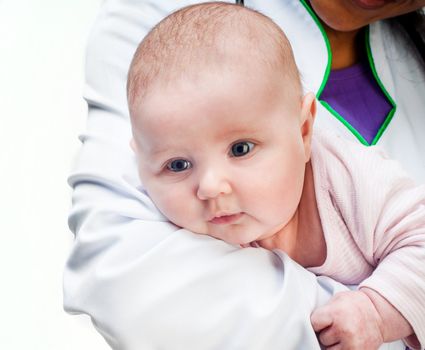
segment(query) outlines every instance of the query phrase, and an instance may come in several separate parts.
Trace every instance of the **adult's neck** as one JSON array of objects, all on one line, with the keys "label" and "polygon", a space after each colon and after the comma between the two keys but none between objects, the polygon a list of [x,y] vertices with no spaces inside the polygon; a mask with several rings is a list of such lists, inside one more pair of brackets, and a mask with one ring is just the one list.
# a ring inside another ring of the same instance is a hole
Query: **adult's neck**
[{"label": "adult's neck", "polygon": [[335,30],[329,27],[324,23],[322,23],[328,37],[330,43],[332,54],[332,60],[331,69],[342,69],[351,66],[360,61],[362,54],[363,49],[361,41],[362,37],[362,30],[358,29],[353,31],[344,32]]}]

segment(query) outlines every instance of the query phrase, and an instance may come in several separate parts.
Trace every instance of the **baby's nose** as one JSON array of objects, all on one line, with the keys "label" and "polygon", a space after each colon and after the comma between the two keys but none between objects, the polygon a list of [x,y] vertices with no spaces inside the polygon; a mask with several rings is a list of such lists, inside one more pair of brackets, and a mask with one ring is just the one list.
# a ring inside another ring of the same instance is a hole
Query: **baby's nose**
[{"label": "baby's nose", "polygon": [[231,194],[232,190],[231,186],[227,178],[218,172],[209,170],[204,173],[199,182],[197,191],[197,195],[199,199],[204,200],[212,199],[222,195]]}]

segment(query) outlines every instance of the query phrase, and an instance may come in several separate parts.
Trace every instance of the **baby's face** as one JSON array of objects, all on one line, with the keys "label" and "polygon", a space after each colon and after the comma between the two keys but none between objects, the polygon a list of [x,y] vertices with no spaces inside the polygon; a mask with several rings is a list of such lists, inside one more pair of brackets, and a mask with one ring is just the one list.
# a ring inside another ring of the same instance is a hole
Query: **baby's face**
[{"label": "baby's face", "polygon": [[229,73],[219,79],[211,74],[197,81],[187,81],[154,89],[133,112],[133,125],[134,145],[138,158],[140,175],[146,190],[161,212],[171,221],[177,225],[195,232],[209,235],[233,244],[244,244],[271,236],[285,226],[293,217],[299,203],[303,185],[305,165],[309,158],[309,150],[302,132],[301,101],[287,97],[285,93],[278,92],[291,87],[273,79],[250,77]]}]

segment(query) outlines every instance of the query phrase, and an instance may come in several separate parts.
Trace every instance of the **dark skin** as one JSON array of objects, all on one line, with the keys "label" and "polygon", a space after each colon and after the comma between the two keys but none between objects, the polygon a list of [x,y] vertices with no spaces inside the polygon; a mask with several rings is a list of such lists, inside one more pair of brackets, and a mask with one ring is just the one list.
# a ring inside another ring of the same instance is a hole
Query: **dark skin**
[{"label": "dark skin", "polygon": [[344,32],[336,31],[325,24],[324,25],[325,30],[328,36],[331,47],[332,55],[332,60],[331,69],[341,69],[346,68],[353,65],[359,61],[361,57],[362,50],[361,45],[361,30],[358,30],[350,32]]},{"label": "dark skin", "polygon": [[395,17],[404,14],[415,11],[425,6],[425,0],[320,0],[310,0],[311,6],[320,19],[329,38],[333,57],[331,69],[339,69],[348,67],[359,61],[361,56],[362,51],[359,45],[362,30],[368,25],[379,20]]}]

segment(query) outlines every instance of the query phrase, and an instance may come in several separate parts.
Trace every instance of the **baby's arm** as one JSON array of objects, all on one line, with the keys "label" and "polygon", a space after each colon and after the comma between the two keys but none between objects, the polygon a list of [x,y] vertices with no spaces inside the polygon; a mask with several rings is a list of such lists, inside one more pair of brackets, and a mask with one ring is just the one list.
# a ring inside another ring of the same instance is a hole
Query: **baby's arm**
[{"label": "baby's arm", "polygon": [[374,291],[367,288],[362,288],[358,291],[349,291],[336,294],[326,305],[318,308],[312,313],[311,318],[313,329],[318,333],[321,344],[328,348],[335,349],[376,349],[383,343],[410,337],[408,343],[412,347],[418,348],[419,344],[416,336],[411,336],[413,332],[412,328],[405,318],[384,298]]},{"label": "baby's arm", "polygon": [[[361,338],[373,332],[377,333],[375,344],[381,341],[405,337],[409,335],[410,327],[424,349],[425,345],[425,186],[417,186],[401,169],[397,162],[390,160],[374,149],[359,150],[357,146],[341,142],[338,149],[344,149],[337,155],[344,160],[338,181],[333,181],[334,201],[353,239],[353,248],[374,270],[372,274],[361,283],[359,291],[344,294],[336,297],[325,309],[319,310],[314,314],[313,321],[317,330],[323,330],[319,336],[329,337],[329,329],[339,327],[344,331],[344,337],[350,336]],[[336,320],[329,320],[325,319],[326,312],[330,312]],[[405,339],[412,347],[415,336]],[[332,328],[326,329],[328,323],[332,321]],[[344,255],[340,254],[337,259],[344,259]]]},{"label": "baby's arm", "polygon": [[366,287],[364,287],[359,290],[367,295],[373,304],[377,312],[382,323],[381,331],[382,331],[384,342],[388,342],[404,338],[408,345],[413,348],[417,349],[421,348],[419,342],[415,334],[413,334],[413,330],[411,326],[401,313],[383,297],[375,291]]},{"label": "baby's arm", "polygon": [[[399,183],[399,187],[395,186],[385,199],[380,216],[377,222],[373,238],[369,242],[373,259],[372,264],[377,266],[372,275],[360,284],[360,290],[366,292],[383,317],[385,339],[397,339],[400,335],[405,337],[404,331],[406,328],[402,326],[403,317],[408,322],[416,334],[404,340],[412,347],[417,347],[419,341],[421,348],[425,348],[425,186],[416,186],[407,181]],[[368,252],[366,243],[363,251]],[[392,325],[390,321],[394,322],[397,318],[397,323]]]},{"label": "baby's arm", "polygon": [[312,316],[313,326],[324,345],[332,345],[337,341],[341,346],[335,349],[376,349],[380,343],[402,338],[413,348],[425,348],[425,188],[405,185],[394,190],[386,199],[386,203],[376,224],[375,234],[368,239],[359,239],[358,244],[371,265],[377,265],[372,275],[362,282],[358,291],[337,295],[324,307],[315,311]]}]

